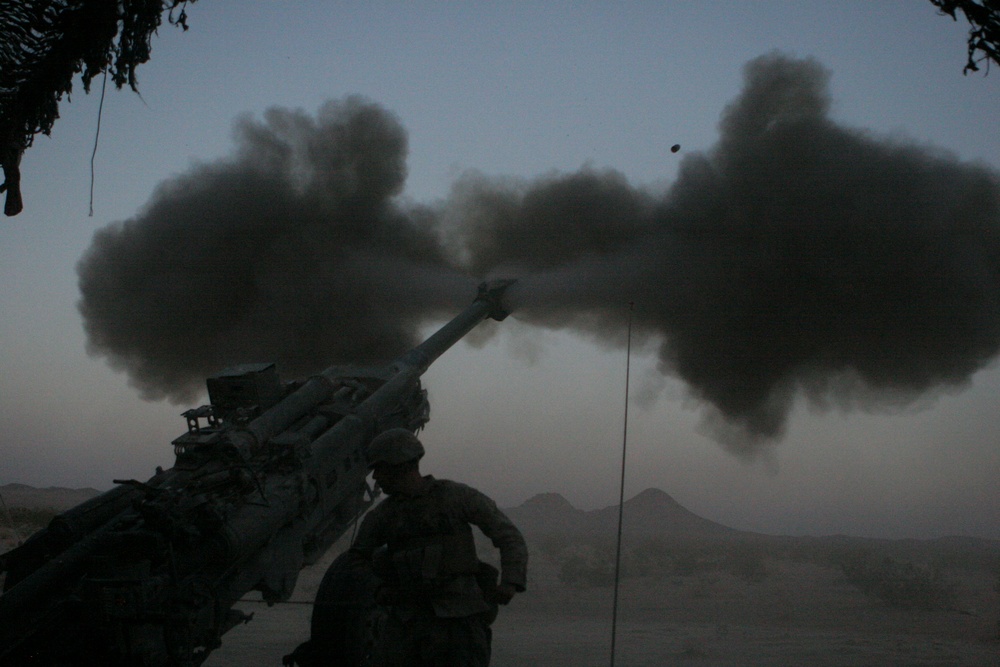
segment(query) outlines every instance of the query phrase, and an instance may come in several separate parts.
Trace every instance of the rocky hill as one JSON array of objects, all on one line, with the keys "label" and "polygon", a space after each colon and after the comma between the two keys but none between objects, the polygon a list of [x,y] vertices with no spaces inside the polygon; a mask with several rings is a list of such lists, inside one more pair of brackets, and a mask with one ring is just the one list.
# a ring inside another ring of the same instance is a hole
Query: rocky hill
[{"label": "rocky hill", "polygon": [[0,486],[0,497],[8,508],[20,508],[40,510],[47,509],[62,511],[70,508],[100,493],[97,489],[89,488],[75,489],[59,487],[36,488],[31,486],[14,483]]},{"label": "rocky hill", "polygon": [[[745,533],[701,517],[686,509],[664,491],[650,487],[625,502],[623,509],[623,533],[632,538],[653,538],[678,539],[734,537]],[[576,537],[605,535],[614,536],[617,531],[619,513],[617,505],[590,511],[577,510],[559,493],[546,493],[534,496],[518,507],[505,510],[509,517],[529,536],[553,536]]]},{"label": "rocky hill", "polygon": [[33,533],[46,526],[53,516],[79,504],[100,493],[93,488],[75,489],[57,487],[37,488],[21,484],[7,484],[0,487],[0,547],[0,554],[19,545]]}]

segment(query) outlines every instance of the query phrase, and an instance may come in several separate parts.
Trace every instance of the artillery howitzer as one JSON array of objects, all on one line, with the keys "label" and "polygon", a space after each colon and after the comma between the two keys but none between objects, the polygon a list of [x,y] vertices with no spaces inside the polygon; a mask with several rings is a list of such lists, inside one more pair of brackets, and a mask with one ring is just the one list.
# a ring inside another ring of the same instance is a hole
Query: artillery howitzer
[{"label": "artillery howitzer", "polygon": [[211,405],[187,411],[188,432],[174,440],[176,464],[145,482],[116,480],[117,487],[54,518],[48,527],[0,558],[0,572],[7,572],[0,604],[0,667],[28,665],[192,666],[201,664],[229,629],[251,617],[232,607],[247,593],[256,589],[269,604],[289,599],[302,566],[314,563],[374,501],[380,491],[368,485],[365,447],[375,435],[391,427],[421,428],[429,419],[429,404],[419,379],[433,361],[487,317],[501,321],[508,314],[500,300],[511,280],[481,284],[478,296],[471,305],[418,346],[384,368],[332,367],[303,383],[281,384],[272,365],[246,366],[207,380]]}]

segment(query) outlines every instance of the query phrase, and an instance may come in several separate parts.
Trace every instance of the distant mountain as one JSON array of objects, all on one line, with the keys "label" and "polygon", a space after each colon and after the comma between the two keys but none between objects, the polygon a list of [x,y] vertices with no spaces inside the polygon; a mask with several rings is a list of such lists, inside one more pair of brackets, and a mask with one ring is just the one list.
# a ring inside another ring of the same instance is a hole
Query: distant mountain
[{"label": "distant mountain", "polygon": [[[737,536],[745,533],[701,517],[686,509],[661,489],[649,488],[625,502],[623,509],[623,532],[631,537],[678,539]],[[534,496],[518,507],[505,510],[509,517],[528,535],[539,535],[594,536],[601,535],[614,536],[617,532],[619,509],[617,505],[591,511],[583,511],[575,508],[562,496],[556,493],[546,493]]]},{"label": "distant mountain", "polygon": [[59,487],[38,488],[26,485],[14,483],[0,486],[0,497],[8,508],[47,509],[62,511],[75,506],[99,494],[98,490],[91,488],[74,489]]},{"label": "distant mountain", "polygon": [[538,534],[563,533],[575,534],[587,531],[587,513],[573,507],[564,497],[557,493],[544,493],[532,497],[518,507],[504,510],[505,512],[523,532]]}]

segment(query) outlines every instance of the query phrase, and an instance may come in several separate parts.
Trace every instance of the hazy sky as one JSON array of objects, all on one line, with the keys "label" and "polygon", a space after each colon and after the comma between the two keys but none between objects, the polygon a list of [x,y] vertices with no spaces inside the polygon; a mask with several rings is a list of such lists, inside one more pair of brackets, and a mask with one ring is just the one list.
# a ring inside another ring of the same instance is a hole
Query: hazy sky
[{"label": "hazy sky", "polygon": [[[108,488],[113,477],[149,478],[155,466],[172,464],[170,441],[185,429],[179,404],[143,401],[126,376],[86,353],[77,266],[97,231],[116,221],[153,219],[169,187],[206,182],[239,154],[248,168],[269,169],[233,127],[275,128],[264,112],[278,106],[286,118],[315,118],[326,102],[360,94],[406,130],[406,179],[389,193],[400,210],[476,211],[453,205],[470,182],[487,183],[493,192],[607,171],[632,196],[668,202],[702,162],[734,153],[719,122],[744,92],[745,63],[776,50],[793,63],[809,57],[829,72],[829,107],[818,114],[848,146],[871,152],[899,145],[946,166],[988,175],[1000,169],[1000,84],[996,74],[963,76],[966,26],[937,15],[930,2],[562,3],[445,3],[233,2],[206,0],[189,7],[189,32],[164,26],[153,43],[153,59],[138,70],[141,94],[107,92],[96,161],[93,217],[88,217],[90,170],[100,95],[78,93],[62,104],[52,137],[38,137],[21,162],[25,213],[0,221],[0,457],[0,482]],[[740,528],[775,533],[935,537],[955,533],[1000,538],[1000,429],[1000,376],[988,353],[981,370],[963,373],[926,394],[864,400],[856,393],[826,395],[827,410],[792,391],[783,434],[737,457],[706,424],[706,405],[683,379],[659,372],[660,315],[651,315],[638,297],[636,320],[649,325],[633,356],[626,496],[657,486],[701,516]],[[616,503],[623,425],[625,352],[612,341],[624,337],[627,293],[620,308],[607,308],[600,335],[552,330],[508,318],[480,348],[460,343],[424,376],[433,404],[424,469],[478,486],[509,507],[539,492],[557,491],[587,510]],[[164,247],[164,253],[197,264],[239,259],[192,234]],[[216,290],[202,286],[186,295],[189,313],[217,313]],[[241,201],[249,210],[270,212],[266,188],[250,184]],[[409,319],[424,306],[406,305],[393,293],[373,299]],[[353,265],[347,262],[324,269],[334,281]],[[190,350],[191,366],[205,356]]]}]

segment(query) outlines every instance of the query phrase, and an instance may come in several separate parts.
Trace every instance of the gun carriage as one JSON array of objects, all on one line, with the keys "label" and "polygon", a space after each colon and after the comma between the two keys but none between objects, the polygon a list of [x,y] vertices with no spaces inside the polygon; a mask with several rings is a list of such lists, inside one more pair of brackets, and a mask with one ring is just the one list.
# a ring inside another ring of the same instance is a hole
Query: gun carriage
[{"label": "gun carriage", "polygon": [[438,357],[486,318],[502,320],[508,313],[501,301],[510,280],[482,284],[473,303],[422,343],[384,367],[333,366],[305,382],[282,384],[273,365],[245,365],[208,380],[210,404],[185,412],[189,430],[173,441],[176,459],[170,470],[158,469],[149,481],[115,480],[116,487],[60,515],[21,546],[0,557],[0,571],[7,573],[0,602],[0,665],[196,666],[203,662],[228,630],[252,617],[233,607],[247,593],[258,590],[269,604],[289,599],[301,568],[317,561],[374,501],[380,491],[368,483],[365,447],[372,438],[388,428],[420,429],[429,419],[429,403],[419,378]]}]

